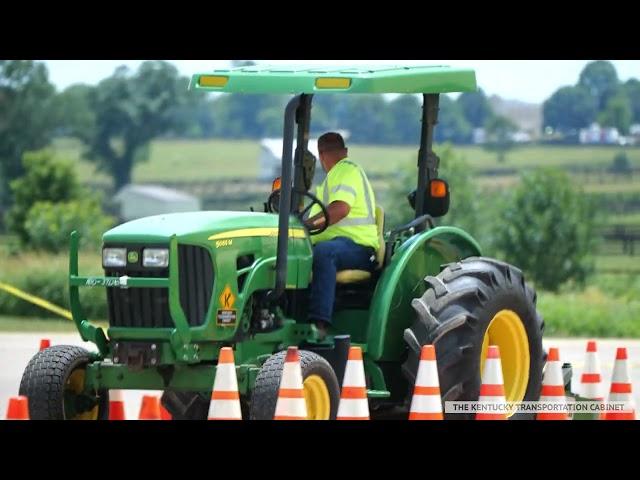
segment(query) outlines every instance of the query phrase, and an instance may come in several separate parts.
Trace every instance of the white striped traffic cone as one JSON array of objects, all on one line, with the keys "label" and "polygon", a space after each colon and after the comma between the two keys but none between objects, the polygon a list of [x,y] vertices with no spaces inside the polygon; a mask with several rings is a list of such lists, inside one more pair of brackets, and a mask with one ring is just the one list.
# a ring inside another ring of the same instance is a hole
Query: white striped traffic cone
[{"label": "white striped traffic cone", "polygon": [[[560,406],[567,405],[565,394],[563,377],[558,348],[550,348],[548,354],[546,367],[543,379],[540,400],[538,401]],[[545,411],[537,413],[537,420],[568,420],[570,415],[564,410],[554,410],[552,411]]]},{"label": "white striped traffic cone", "polygon": [[635,403],[632,394],[632,386],[629,373],[627,361],[627,352],[626,348],[618,348],[616,354],[616,358],[613,371],[609,398],[609,402],[624,402],[625,406],[623,411],[617,411],[605,412],[603,416],[603,420],[635,420]]},{"label": "white striped traffic cone", "polygon": [[109,391],[109,420],[126,420],[124,401],[122,391],[118,389],[114,389]]},{"label": "white striped traffic cone", "polygon": [[593,400],[599,401],[603,400],[601,375],[600,364],[597,349],[597,345],[595,341],[588,341],[587,346],[585,359],[584,370],[581,376],[582,392],[582,397]]},{"label": "white striped traffic cone", "polygon": [[[476,420],[506,420],[507,416],[504,406],[506,405],[503,376],[499,348],[498,346],[489,346],[487,352],[482,377],[482,381],[478,403],[479,410],[476,414]],[[494,408],[490,409],[488,404],[494,405]],[[485,405],[488,411],[482,410]]]},{"label": "white striped traffic cone", "polygon": [[220,351],[214,382],[208,416],[208,420],[242,420],[240,401],[233,351],[231,347],[223,347]]},{"label": "white striped traffic cone", "polygon": [[410,409],[409,420],[442,420],[443,416],[435,349],[433,345],[426,345],[422,347],[419,365],[412,399]]},{"label": "white striped traffic cone", "polygon": [[343,383],[337,416],[337,420],[369,420],[369,411],[363,361],[361,348],[357,346],[351,346],[349,352],[348,359],[344,375]]},{"label": "white striped traffic cone", "polygon": [[297,347],[293,346],[288,348],[285,359],[275,412],[274,420],[307,420],[307,413],[306,402],[304,397],[303,382],[298,349]]}]

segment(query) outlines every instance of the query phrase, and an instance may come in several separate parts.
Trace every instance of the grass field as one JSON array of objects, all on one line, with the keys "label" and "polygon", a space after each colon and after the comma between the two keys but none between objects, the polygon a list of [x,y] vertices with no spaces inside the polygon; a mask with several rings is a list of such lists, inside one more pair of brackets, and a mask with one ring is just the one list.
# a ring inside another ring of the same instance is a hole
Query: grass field
[{"label": "grass field", "polygon": [[[7,332],[58,332],[69,333],[78,331],[72,321],[66,320],[43,319],[31,317],[22,317],[0,316],[0,331]],[[108,328],[107,322],[92,322],[94,325]]]},{"label": "grass field", "polygon": [[[138,165],[134,168],[133,179],[138,182],[169,181],[174,182],[212,179],[228,177],[255,176],[258,170],[259,142],[251,140],[243,141],[219,140],[158,140],[151,143],[149,161]],[[495,155],[478,146],[456,146],[455,150],[463,155],[475,169],[519,169],[548,166],[562,166],[573,165],[606,167],[610,165],[615,154],[620,151],[619,147],[529,146],[517,148],[508,154],[506,162],[498,163]],[[351,145],[349,154],[362,163],[369,172],[378,174],[393,173],[401,166],[417,160],[417,147],[391,146],[373,146]],[[106,181],[109,177],[97,172],[93,164],[81,159],[81,146],[76,140],[60,139],[54,143],[54,148],[59,155],[78,163],[78,172],[82,181]],[[625,149],[632,165],[640,168],[640,147]]]}]

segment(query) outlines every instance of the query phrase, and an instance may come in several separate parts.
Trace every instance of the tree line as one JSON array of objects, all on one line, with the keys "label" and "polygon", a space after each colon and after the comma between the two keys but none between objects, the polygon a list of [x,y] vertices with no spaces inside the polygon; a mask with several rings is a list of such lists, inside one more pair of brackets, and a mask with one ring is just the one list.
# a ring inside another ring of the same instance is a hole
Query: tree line
[{"label": "tree line", "polygon": [[[256,139],[281,135],[283,110],[288,97],[275,95],[215,95],[188,90],[189,78],[181,75],[172,64],[162,61],[144,61],[135,72],[123,66],[95,86],[76,84],[58,93],[49,80],[46,65],[32,61],[0,61],[0,206],[6,206],[11,202],[10,182],[24,174],[23,153],[47,146],[55,136],[76,137],[84,146],[84,156],[113,178],[116,190],[130,182],[133,165],[148,158],[150,140],[158,137],[202,139],[209,138]],[[624,135],[632,123],[640,121],[640,81],[633,79],[621,84],[612,63],[596,60],[585,67],[576,86],[560,88],[544,104],[544,125],[562,132],[570,132],[588,125],[596,119],[606,126],[617,126]],[[416,95],[401,95],[389,100],[379,95],[326,95],[315,96],[311,130],[318,132],[340,128],[351,131],[349,142],[367,144],[417,144],[419,140],[421,111],[420,97]],[[502,160],[511,143],[510,135],[517,129],[512,121],[495,113],[485,93],[481,90],[463,93],[455,99],[447,95],[441,95],[438,126],[435,130],[435,141],[464,144],[472,141],[473,129],[485,127],[487,148],[494,149]],[[235,66],[242,66],[253,62],[235,62]]]},{"label": "tree line", "polygon": [[640,124],[640,80],[633,78],[621,83],[614,65],[608,61],[596,61],[587,64],[580,74],[578,81],[574,86],[565,86],[557,90],[543,105],[544,126],[565,135],[575,135],[579,129],[587,127],[595,122],[604,127],[616,127],[622,135],[627,135],[632,124]]},{"label": "tree line", "polygon": [[[144,61],[135,72],[123,66],[96,85],[75,84],[58,93],[49,80],[46,65],[32,61],[0,61],[0,204],[7,205],[10,198],[9,182],[23,174],[22,155],[27,151],[39,149],[47,145],[56,137],[75,137],[84,144],[84,156],[113,178],[115,187],[119,188],[130,182],[133,165],[148,158],[149,141],[157,137],[201,139],[215,138],[238,139],[255,139],[281,136],[283,110],[289,97],[274,95],[215,95],[188,90],[189,78],[181,75],[172,64],[162,61]],[[421,103],[418,95],[401,95],[389,101],[379,95],[328,95],[316,95],[313,110],[312,130],[318,132],[339,128],[350,130],[350,142],[368,144],[418,144],[420,131]],[[473,128],[480,127],[493,119],[498,130],[509,123],[495,115],[483,91],[461,94],[455,101],[445,94],[441,97],[439,122],[435,142],[467,143],[471,141]]]}]

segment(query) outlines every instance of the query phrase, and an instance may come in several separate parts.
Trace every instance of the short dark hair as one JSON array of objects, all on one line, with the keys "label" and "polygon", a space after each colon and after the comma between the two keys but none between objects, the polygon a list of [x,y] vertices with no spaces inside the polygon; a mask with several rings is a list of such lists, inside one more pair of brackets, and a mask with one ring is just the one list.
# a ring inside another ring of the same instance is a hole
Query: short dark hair
[{"label": "short dark hair", "polygon": [[328,132],[319,137],[318,142],[318,152],[331,151],[342,150],[346,149],[345,143],[343,137],[339,133],[333,132]]}]

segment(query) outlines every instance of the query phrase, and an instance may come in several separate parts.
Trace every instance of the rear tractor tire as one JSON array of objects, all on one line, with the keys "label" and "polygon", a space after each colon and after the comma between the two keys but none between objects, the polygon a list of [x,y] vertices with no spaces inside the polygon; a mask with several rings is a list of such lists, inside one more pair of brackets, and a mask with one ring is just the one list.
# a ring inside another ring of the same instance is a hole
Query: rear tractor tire
[{"label": "rear tractor tire", "polygon": [[[427,290],[421,297],[413,300],[412,305],[417,315],[411,327],[405,330],[404,339],[408,349],[408,356],[401,368],[412,386],[415,382],[421,347],[428,344],[435,345],[440,387],[443,403],[447,401],[478,401],[481,382],[481,374],[488,345],[497,345],[500,350],[506,398],[508,402],[539,400],[544,362],[542,339],[544,323],[536,308],[536,293],[525,282],[522,272],[514,266],[490,258],[472,257],[449,265],[436,277],[426,276]],[[474,419],[474,414],[445,414],[446,419]],[[531,415],[515,414],[510,419],[529,419]]]}]

